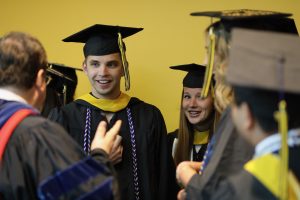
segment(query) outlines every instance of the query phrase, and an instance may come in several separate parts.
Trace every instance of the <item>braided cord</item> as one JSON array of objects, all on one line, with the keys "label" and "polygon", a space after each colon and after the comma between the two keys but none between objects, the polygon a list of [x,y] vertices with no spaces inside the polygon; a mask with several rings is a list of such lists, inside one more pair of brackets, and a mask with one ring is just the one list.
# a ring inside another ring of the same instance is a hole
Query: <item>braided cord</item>
[{"label": "braided cord", "polygon": [[90,153],[90,146],[91,142],[90,140],[91,124],[91,112],[90,108],[87,108],[86,119],[85,127],[84,136],[84,153],[85,151],[86,155],[89,155]]},{"label": "braided cord", "polygon": [[132,157],[133,175],[133,181],[134,185],[135,199],[138,200],[140,199],[139,194],[139,185],[138,174],[137,157],[136,142],[135,137],[135,133],[132,118],[130,108],[126,108],[127,112],[128,121],[130,130],[131,145],[132,149]]}]

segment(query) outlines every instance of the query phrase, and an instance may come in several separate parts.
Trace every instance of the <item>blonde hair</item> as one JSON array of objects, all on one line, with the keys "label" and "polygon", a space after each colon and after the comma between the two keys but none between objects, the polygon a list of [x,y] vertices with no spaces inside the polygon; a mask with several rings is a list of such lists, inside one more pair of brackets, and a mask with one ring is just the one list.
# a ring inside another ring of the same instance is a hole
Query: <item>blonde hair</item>
[{"label": "blonde hair", "polygon": [[215,86],[215,102],[214,100],[216,110],[220,113],[222,113],[231,103],[233,99],[233,90],[231,86],[227,83],[225,74],[227,69],[228,61],[229,48],[230,48],[229,44],[228,34],[227,34],[222,30],[215,30],[216,40],[215,52],[214,65],[216,83]]}]

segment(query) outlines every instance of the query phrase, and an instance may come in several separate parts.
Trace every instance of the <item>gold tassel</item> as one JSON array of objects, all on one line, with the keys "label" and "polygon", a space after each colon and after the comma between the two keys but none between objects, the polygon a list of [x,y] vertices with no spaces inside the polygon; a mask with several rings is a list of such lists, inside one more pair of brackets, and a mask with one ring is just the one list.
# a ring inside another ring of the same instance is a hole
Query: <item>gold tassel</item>
[{"label": "gold tassel", "polygon": [[205,73],[204,81],[202,90],[201,94],[201,98],[206,98],[208,95],[209,89],[210,89],[212,74],[214,63],[215,45],[215,35],[213,32],[213,27],[211,27],[209,31],[209,39],[210,43],[209,44],[209,52],[208,59],[209,59],[207,67]]},{"label": "gold tassel", "polygon": [[125,89],[127,92],[130,88],[130,78],[128,64],[126,57],[124,48],[121,34],[122,33],[118,32],[118,45],[120,50],[121,56],[121,58],[123,66],[125,81]]},{"label": "gold tassel", "polygon": [[287,182],[288,172],[288,146],[287,142],[288,136],[287,137],[288,131],[288,118],[286,110],[286,102],[282,99],[279,103],[279,109],[275,114],[275,119],[277,120],[278,124],[278,129],[281,134],[281,146],[280,153],[281,161],[279,178],[282,178],[280,190],[281,188],[280,196],[280,200],[284,200],[288,199],[288,186]]}]

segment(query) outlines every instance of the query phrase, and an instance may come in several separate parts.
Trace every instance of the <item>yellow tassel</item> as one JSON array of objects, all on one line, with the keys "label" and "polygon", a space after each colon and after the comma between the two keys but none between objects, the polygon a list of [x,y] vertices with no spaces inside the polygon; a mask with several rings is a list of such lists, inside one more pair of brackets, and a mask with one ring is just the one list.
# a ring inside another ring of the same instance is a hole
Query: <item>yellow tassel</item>
[{"label": "yellow tassel", "polygon": [[121,58],[123,66],[125,81],[125,89],[127,92],[130,88],[130,77],[129,73],[128,64],[126,57],[124,48],[121,34],[122,33],[118,32],[118,45],[120,50],[121,56]]},{"label": "yellow tassel", "polygon": [[209,31],[209,38],[210,42],[209,47],[209,56],[208,54],[209,59],[206,71],[205,70],[205,74],[203,86],[201,94],[201,98],[206,98],[208,94],[210,88],[211,82],[212,74],[214,63],[215,45],[215,35],[213,32],[213,27],[211,27]]},{"label": "yellow tassel", "polygon": [[288,131],[288,118],[286,110],[286,102],[282,99],[279,103],[279,109],[280,110],[275,113],[275,119],[277,120],[278,124],[278,129],[281,134],[281,144],[280,155],[281,159],[280,172],[279,178],[281,178],[282,179],[280,189],[281,189],[280,198],[281,200],[285,200],[288,199],[288,187],[287,183],[288,173],[288,146],[287,141],[288,135],[287,137]]}]

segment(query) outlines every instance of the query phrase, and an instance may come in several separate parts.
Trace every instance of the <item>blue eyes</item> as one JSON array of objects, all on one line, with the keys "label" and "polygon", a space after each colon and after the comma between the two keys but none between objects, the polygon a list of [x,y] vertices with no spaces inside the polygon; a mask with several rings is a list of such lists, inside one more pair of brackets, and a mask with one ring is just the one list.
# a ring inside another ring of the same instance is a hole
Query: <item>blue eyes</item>
[{"label": "blue eyes", "polygon": [[[104,66],[110,68],[115,68],[119,66],[118,63],[115,63],[111,62],[113,63],[108,63]],[[99,67],[102,65],[100,63],[96,62],[94,63],[90,63],[91,66],[95,67]]]},{"label": "blue eyes", "polygon": [[[189,95],[184,95],[183,98],[186,99],[190,99],[193,98]],[[201,96],[199,95],[194,98],[196,98],[201,100]]]}]

